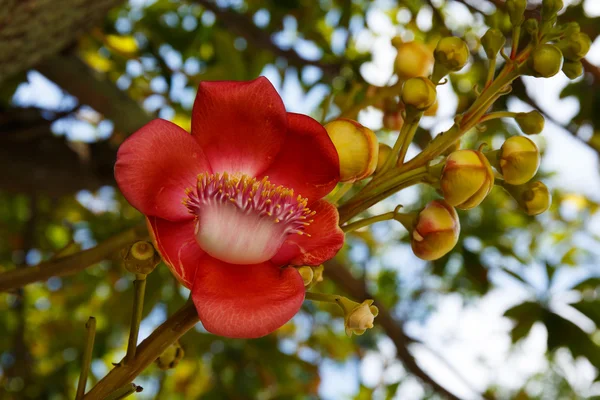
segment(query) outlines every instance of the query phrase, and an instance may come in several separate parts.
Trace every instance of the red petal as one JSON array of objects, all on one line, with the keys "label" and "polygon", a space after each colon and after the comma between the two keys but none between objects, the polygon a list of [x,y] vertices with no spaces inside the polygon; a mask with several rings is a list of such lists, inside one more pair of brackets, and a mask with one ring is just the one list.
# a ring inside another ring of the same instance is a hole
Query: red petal
[{"label": "red petal", "polygon": [[118,185],[125,198],[137,209],[144,214],[156,216],[174,221],[188,219],[192,217],[181,201],[186,197],[184,189],[195,186],[198,173],[210,171],[210,167],[200,147],[191,135],[173,123],[160,119],[156,119],[144,126],[128,138],[119,148],[115,168],[115,177]]},{"label": "red petal", "polygon": [[292,234],[284,243],[277,254],[271,261],[279,265],[289,264],[298,265],[319,265],[328,260],[334,257],[336,253],[340,250],[344,242],[344,234],[339,225],[339,215],[337,209],[329,203],[323,200],[319,200],[311,205],[311,209],[316,212],[313,218],[313,222],[303,231],[311,236],[305,235]]},{"label": "red petal", "polygon": [[206,329],[216,335],[235,338],[255,338],[265,336],[280,327],[292,318],[299,310],[303,301],[305,292],[302,278],[294,268],[280,268],[270,262],[250,265],[232,265],[206,255],[197,271],[192,292],[192,297],[201,321]]},{"label": "red petal", "polygon": [[191,288],[194,281],[194,277],[201,260],[205,254],[195,240],[195,220],[191,220],[176,222],[169,221],[151,216],[146,218],[151,237],[156,248],[162,256],[163,260],[169,267],[178,280],[186,287]]},{"label": "red petal", "polygon": [[252,81],[244,82],[223,81],[211,82],[202,82],[199,87],[192,114],[192,134],[197,139],[208,158],[214,172],[244,173],[250,176],[256,176],[270,165],[279,151],[286,135],[287,123],[284,105],[280,97],[270,82],[264,76]]},{"label": "red petal", "polygon": [[312,118],[300,114],[288,113],[288,134],[280,152],[274,162],[261,176],[269,176],[269,181],[293,189],[300,195],[309,199],[309,204],[323,197],[333,189],[340,179],[340,171],[338,154],[324,127]]}]

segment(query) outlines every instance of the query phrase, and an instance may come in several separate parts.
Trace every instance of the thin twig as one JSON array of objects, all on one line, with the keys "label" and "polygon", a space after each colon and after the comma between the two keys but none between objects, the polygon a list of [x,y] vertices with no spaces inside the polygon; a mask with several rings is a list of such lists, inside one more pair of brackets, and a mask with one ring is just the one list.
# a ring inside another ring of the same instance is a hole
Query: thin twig
[{"label": "thin twig", "polygon": [[91,315],[85,325],[86,331],[85,345],[82,360],[81,372],[79,378],[76,395],[76,400],[82,399],[84,395],[89,371],[91,362],[96,330],[96,319],[93,317]]}]

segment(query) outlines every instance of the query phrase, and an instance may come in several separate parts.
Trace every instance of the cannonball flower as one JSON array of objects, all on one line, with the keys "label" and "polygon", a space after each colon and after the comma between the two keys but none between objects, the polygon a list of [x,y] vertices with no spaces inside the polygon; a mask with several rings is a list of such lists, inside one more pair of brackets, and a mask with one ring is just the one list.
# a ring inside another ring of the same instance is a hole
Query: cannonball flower
[{"label": "cannonball flower", "polygon": [[472,150],[459,150],[451,153],[447,158],[440,179],[440,186],[446,202],[452,206],[465,210],[473,208],[480,204],[489,193],[493,187],[494,183],[494,175],[490,164],[486,157],[480,151]]},{"label": "cannonball flower", "polygon": [[127,200],[146,216],[152,239],[164,261],[182,284],[191,290],[191,296],[203,325],[209,332],[226,337],[245,338],[261,337],[280,327],[297,313],[306,294],[303,280],[297,269],[289,266],[318,265],[334,256],[343,244],[344,236],[338,225],[337,209],[322,199],[339,181],[339,160],[334,146],[324,128],[310,117],[287,112],[280,97],[265,77],[247,82],[204,82],[200,84],[192,112],[191,134],[168,121],[157,119],[144,126],[125,141],[118,150],[115,174],[118,185]]},{"label": "cannonball flower", "polygon": [[433,200],[426,205],[418,214],[411,233],[411,246],[414,254],[418,257],[424,260],[435,260],[440,258],[452,250],[458,241],[460,230],[460,223],[455,209],[446,202],[441,200]]}]

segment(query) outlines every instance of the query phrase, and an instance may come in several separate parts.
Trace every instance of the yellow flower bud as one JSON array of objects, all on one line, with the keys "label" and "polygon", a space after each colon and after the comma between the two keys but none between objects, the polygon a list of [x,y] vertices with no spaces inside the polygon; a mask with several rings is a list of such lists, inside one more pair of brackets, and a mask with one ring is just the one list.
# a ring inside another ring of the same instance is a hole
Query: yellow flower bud
[{"label": "yellow flower bud", "polygon": [[379,146],[378,158],[376,171],[379,171],[383,166],[390,155],[392,151],[392,148],[386,144],[380,143]]},{"label": "yellow flower bud", "polygon": [[307,286],[311,284],[313,280],[314,276],[314,274],[313,269],[309,266],[304,266],[297,268],[298,273],[299,273],[303,280],[304,284],[304,286]]},{"label": "yellow flower bud", "polygon": [[540,153],[535,143],[528,138],[523,136],[515,136],[507,139],[502,146],[498,155],[498,163],[499,169],[506,182],[512,185],[519,185],[527,182],[533,178],[537,172],[540,164]]},{"label": "yellow flower bud", "polygon": [[385,129],[398,131],[403,127],[404,121],[401,111],[395,111],[389,112],[384,112],[382,122]]},{"label": "yellow flower bud", "polygon": [[406,80],[415,77],[423,76],[428,76],[432,68],[434,60],[432,51],[424,44],[417,41],[413,41],[404,43],[396,39],[396,40],[393,39],[392,44],[396,47],[398,52],[394,64],[394,69],[396,73],[401,80]]},{"label": "yellow flower bud", "polygon": [[500,30],[494,28],[490,28],[484,35],[481,39],[481,44],[485,51],[489,60],[495,60],[500,50],[505,45],[506,39]]},{"label": "yellow flower bud", "polygon": [[522,24],[524,19],[524,14],[527,4],[527,0],[506,0],[506,8],[512,25],[517,26]]},{"label": "yellow flower bud", "polygon": [[434,200],[427,204],[417,215],[414,227],[411,233],[411,246],[413,251],[416,256],[424,260],[435,260],[440,258],[452,250],[458,241],[460,230],[460,224],[457,213],[454,208],[444,201],[440,200]]},{"label": "yellow flower bud", "polygon": [[371,175],[376,170],[378,155],[378,142],[374,132],[355,121],[347,119],[338,119],[325,125],[325,128],[329,135],[339,155],[341,182],[352,182],[363,179]]},{"label": "yellow flower bud", "polygon": [[545,120],[542,114],[539,111],[536,110],[525,113],[519,113],[515,116],[515,120],[525,134],[537,134],[541,133],[543,129],[545,124]]},{"label": "yellow flower bud", "polygon": [[568,35],[566,39],[559,42],[558,46],[566,60],[575,61],[582,60],[588,52],[590,48],[592,43],[590,38],[587,34],[579,32],[575,32]]},{"label": "yellow flower bud", "polygon": [[443,37],[438,43],[434,53],[435,60],[449,71],[457,71],[463,68],[467,62],[469,57],[469,50],[465,42],[461,39],[457,37]]},{"label": "yellow flower bud", "polygon": [[160,256],[151,243],[146,241],[137,241],[128,248],[124,249],[121,254],[123,259],[123,265],[130,273],[147,275],[152,272],[161,260]]},{"label": "yellow flower bud", "polygon": [[426,110],[425,110],[423,115],[428,116],[435,116],[437,113],[439,106],[437,99],[436,97],[436,100],[431,107],[430,107]]},{"label": "yellow flower bud", "polygon": [[401,96],[402,100],[407,107],[412,107],[417,110],[422,111],[427,109],[433,105],[436,99],[436,87],[428,78],[420,77],[408,79],[404,84],[402,94]]},{"label": "yellow flower bud", "polygon": [[156,359],[156,363],[158,367],[162,370],[166,370],[175,368],[183,357],[184,356],[184,352],[181,346],[177,340],[176,342],[171,345]]},{"label": "yellow flower bud", "polygon": [[582,75],[584,71],[584,69],[583,64],[579,61],[572,61],[566,60],[563,64],[562,69],[563,73],[570,79],[575,79]]},{"label": "yellow flower bud", "polygon": [[442,192],[447,203],[452,206],[465,210],[473,208],[480,204],[489,193],[493,187],[494,183],[494,175],[490,163],[481,151],[471,150],[459,150],[452,153],[447,157],[440,179],[440,184]]},{"label": "yellow flower bud", "polygon": [[532,54],[529,61],[529,65],[533,72],[533,76],[549,78],[555,75],[560,71],[563,59],[562,53],[557,46],[549,44],[542,44],[535,49]]},{"label": "yellow flower bud", "polygon": [[545,212],[551,206],[551,196],[548,189],[545,184],[540,181],[536,181],[516,186],[508,184],[503,185],[505,188],[517,202],[520,208],[530,216],[534,216]]},{"label": "yellow flower bud", "polygon": [[365,300],[364,302],[356,306],[345,315],[345,331],[348,336],[352,336],[352,334],[361,335],[368,329],[373,328],[374,319],[378,314],[378,308],[372,305],[374,301],[372,300]]}]

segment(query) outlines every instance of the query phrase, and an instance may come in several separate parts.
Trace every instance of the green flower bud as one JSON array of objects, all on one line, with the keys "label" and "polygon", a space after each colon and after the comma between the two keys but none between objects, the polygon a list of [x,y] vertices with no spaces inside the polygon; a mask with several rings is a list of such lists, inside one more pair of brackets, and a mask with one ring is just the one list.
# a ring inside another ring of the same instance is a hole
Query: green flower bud
[{"label": "green flower bud", "polygon": [[420,77],[416,77],[408,80],[404,83],[402,94],[401,96],[402,100],[407,107],[411,107],[420,111],[424,111],[433,105],[436,99],[436,87],[428,78]]},{"label": "green flower bud", "polygon": [[568,37],[575,33],[579,33],[580,31],[580,25],[576,22],[570,22],[561,26],[561,29],[564,33],[564,37]]},{"label": "green flower bud", "polygon": [[533,18],[531,18],[526,20],[523,26],[525,30],[528,34],[534,36],[535,34],[536,36],[539,29],[539,25],[537,20]]},{"label": "green flower bud", "polygon": [[524,14],[527,4],[527,0],[506,0],[506,9],[509,15],[510,21],[513,26],[518,26],[522,24],[524,20]]},{"label": "green flower bud", "polygon": [[514,117],[517,123],[525,134],[537,134],[541,133],[544,127],[545,120],[542,114],[538,110],[534,110],[526,113],[519,113]]},{"label": "green flower bud", "polygon": [[533,52],[529,60],[529,66],[533,71],[532,75],[538,77],[543,77],[547,78],[555,75],[560,71],[563,59],[562,52],[554,45],[548,44],[544,44],[537,47]]},{"label": "green flower bud", "polygon": [[484,35],[481,39],[481,43],[487,55],[488,59],[495,59],[500,51],[503,47],[506,41],[506,39],[502,33],[499,29],[490,28]]},{"label": "green flower bud", "polygon": [[369,176],[374,172],[377,165],[378,151],[378,141],[374,132],[355,121],[347,119],[338,119],[325,125],[325,128],[335,147],[339,156],[341,182],[352,182],[363,179]]},{"label": "green flower bud", "polygon": [[457,71],[463,68],[467,62],[469,57],[469,50],[466,43],[461,39],[457,37],[443,37],[438,43],[434,53],[434,57],[437,63],[438,63],[444,67],[449,71]]},{"label": "green flower bud", "polygon": [[551,196],[548,189],[545,184],[540,181],[534,181],[521,185],[515,186],[508,184],[504,184],[505,188],[517,202],[520,208],[530,216],[534,216],[545,212],[551,206]]},{"label": "green flower bud", "polygon": [[523,136],[515,136],[507,139],[502,146],[498,154],[498,168],[504,178],[505,182],[512,185],[518,185],[526,183],[534,177],[540,165],[540,153],[535,143],[528,138]]},{"label": "green flower bud", "polygon": [[562,69],[563,73],[570,79],[575,79],[582,75],[584,71],[584,69],[583,64],[579,61],[572,61],[566,60],[563,64]]},{"label": "green flower bud", "polygon": [[572,61],[577,61],[582,59],[588,52],[592,44],[591,40],[587,34],[579,32],[575,32],[570,35],[564,40],[559,42],[558,45],[559,48],[562,52],[565,59]]},{"label": "green flower bud", "polygon": [[480,151],[470,150],[459,150],[450,154],[447,158],[441,174],[440,181],[441,190],[447,203],[452,206],[465,210],[473,208],[480,204],[489,193],[493,187],[494,183],[494,174],[490,164],[486,157]]},{"label": "green flower bud", "polygon": [[542,5],[542,19],[546,21],[550,20],[556,17],[557,13],[562,9],[564,5],[562,0],[543,0]]},{"label": "green flower bud", "polygon": [[378,156],[377,167],[376,171],[379,171],[383,166],[392,152],[392,148],[386,144],[380,143],[379,146],[379,151]]},{"label": "green flower bud", "polygon": [[137,274],[141,274],[146,275],[152,272],[161,260],[160,256],[151,243],[146,241],[139,241],[136,242],[128,248],[124,249],[121,254],[122,255],[124,267],[130,272]]},{"label": "green flower bud", "polygon": [[442,200],[433,200],[425,206],[425,208],[418,213],[411,234],[411,246],[413,251],[416,256],[424,260],[435,260],[440,258],[452,250],[458,241],[460,230],[460,223],[455,209],[446,202]]},{"label": "green flower bud", "polygon": [[184,356],[184,352],[181,346],[177,340],[176,342],[171,345],[156,359],[156,363],[158,367],[162,370],[166,370],[175,368],[183,357]]}]

